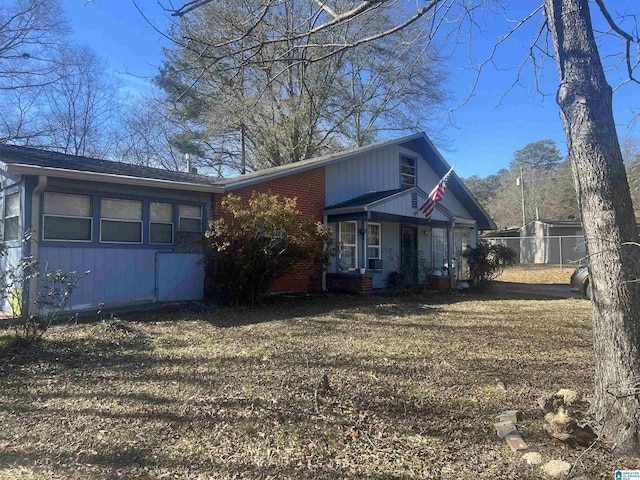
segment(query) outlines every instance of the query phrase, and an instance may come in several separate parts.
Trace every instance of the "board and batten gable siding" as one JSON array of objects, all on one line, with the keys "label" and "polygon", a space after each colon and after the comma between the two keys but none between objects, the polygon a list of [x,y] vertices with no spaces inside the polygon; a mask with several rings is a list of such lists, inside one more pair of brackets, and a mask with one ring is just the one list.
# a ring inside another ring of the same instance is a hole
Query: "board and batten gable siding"
[{"label": "board and batten gable siding", "polygon": [[[323,210],[325,206],[325,166],[288,175],[238,188],[228,187],[228,192],[240,197],[247,203],[253,193],[269,193],[276,194],[282,197],[297,198],[297,209],[306,217],[318,222],[323,222]],[[305,262],[295,266],[292,272],[277,279],[270,289],[270,293],[275,293],[299,291],[316,291],[322,289],[322,273],[317,265],[309,262]],[[212,199],[212,210],[216,219],[222,215],[220,203],[225,194],[213,194]]]},{"label": "board and batten gable siding", "polygon": [[334,205],[371,192],[392,190],[400,188],[400,166],[399,162],[400,150],[396,144],[385,148],[375,150],[355,157],[330,164],[326,166],[326,205]]},{"label": "board and batten gable siding", "polygon": [[[421,155],[414,151],[397,145],[392,145],[385,148],[376,150],[355,157],[331,164],[326,167],[326,197],[327,205],[334,205],[371,192],[392,190],[400,188],[400,156],[405,155],[416,159],[416,185],[428,194],[440,179]],[[473,217],[453,194],[443,196],[442,205],[456,216],[462,218],[472,219]]]},{"label": "board and batten gable siding", "polygon": [[[441,176],[437,175],[425,160],[419,157],[422,161],[417,162],[417,186],[426,193],[429,194],[441,179]],[[473,217],[465,208],[451,192],[447,192],[443,197],[440,203],[445,208],[457,217],[469,219],[473,219]],[[402,149],[402,153],[405,154],[410,155],[409,151]],[[414,157],[417,154],[413,153]]]}]

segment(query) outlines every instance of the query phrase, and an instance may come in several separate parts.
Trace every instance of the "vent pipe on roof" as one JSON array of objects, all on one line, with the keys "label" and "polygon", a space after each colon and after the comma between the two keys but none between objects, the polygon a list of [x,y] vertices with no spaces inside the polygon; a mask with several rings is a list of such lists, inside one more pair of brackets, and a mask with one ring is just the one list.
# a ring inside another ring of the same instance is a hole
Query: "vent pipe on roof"
[{"label": "vent pipe on roof", "polygon": [[191,164],[190,155],[189,153],[185,153],[184,156],[186,165],[185,170],[186,173],[191,173]]}]

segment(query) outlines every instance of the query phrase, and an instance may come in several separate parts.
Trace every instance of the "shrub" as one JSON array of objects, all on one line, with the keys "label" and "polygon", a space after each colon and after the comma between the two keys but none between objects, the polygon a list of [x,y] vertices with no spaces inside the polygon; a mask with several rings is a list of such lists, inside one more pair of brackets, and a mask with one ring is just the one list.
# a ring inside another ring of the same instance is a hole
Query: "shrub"
[{"label": "shrub", "polygon": [[475,285],[479,285],[496,278],[501,274],[505,266],[515,264],[517,260],[517,253],[512,249],[500,244],[494,244],[484,241],[479,241],[476,247],[467,247],[463,253],[464,258],[468,261],[472,283]]},{"label": "shrub", "polygon": [[[3,304],[8,300],[11,310],[12,324],[17,340],[23,344],[30,344],[41,339],[44,334],[57,319],[64,310],[72,293],[79,285],[80,280],[90,272],[81,273],[50,269],[48,265],[41,268],[39,262],[33,256],[22,256],[15,265],[8,265],[0,274],[0,303]],[[27,287],[31,278],[36,278],[40,280],[34,303],[34,313],[27,315],[23,310],[23,292],[27,291]],[[6,246],[0,243],[0,258],[5,257],[7,253]],[[23,241],[27,241],[31,238],[29,232],[24,236]]]},{"label": "shrub", "polygon": [[233,304],[256,304],[268,291],[275,279],[291,271],[294,266],[303,262],[312,262],[320,268],[326,265],[330,256],[336,252],[331,229],[302,215],[296,208],[296,199],[282,198],[272,194],[254,193],[246,203],[238,196],[230,194],[221,201],[222,217],[210,223],[210,228],[205,234],[209,260],[216,262],[212,277],[222,301]]}]

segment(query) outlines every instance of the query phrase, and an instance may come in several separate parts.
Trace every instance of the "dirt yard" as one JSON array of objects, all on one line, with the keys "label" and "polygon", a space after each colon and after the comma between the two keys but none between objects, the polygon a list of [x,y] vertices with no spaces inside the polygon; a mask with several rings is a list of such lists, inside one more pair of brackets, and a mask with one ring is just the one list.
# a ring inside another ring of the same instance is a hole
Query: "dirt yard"
[{"label": "dirt yard", "polygon": [[606,445],[598,442],[591,450],[571,448],[549,438],[543,430],[537,398],[566,387],[588,395],[592,387],[590,302],[579,299],[553,300],[503,299],[487,294],[436,294],[387,297],[322,296],[282,299],[260,308],[214,310],[205,308],[132,316],[124,319],[53,327],[42,344],[23,351],[13,345],[8,331],[0,332],[0,479],[218,478],[233,479],[327,478],[380,479],[544,479],[538,467],[529,467],[494,434],[494,415],[514,408],[522,413],[523,439],[546,460],[564,460],[575,466],[573,474],[592,480],[612,478],[616,468],[639,469],[640,460],[610,458]]}]

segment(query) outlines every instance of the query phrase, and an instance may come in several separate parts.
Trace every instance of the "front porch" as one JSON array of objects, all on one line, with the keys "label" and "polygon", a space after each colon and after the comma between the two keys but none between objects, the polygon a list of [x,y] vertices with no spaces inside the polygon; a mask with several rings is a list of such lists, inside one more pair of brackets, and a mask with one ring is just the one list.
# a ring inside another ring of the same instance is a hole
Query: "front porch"
[{"label": "front porch", "polygon": [[456,287],[459,281],[468,280],[468,269],[462,257],[462,251],[465,246],[476,242],[475,221],[457,217],[439,204],[430,222],[417,209],[426,198],[426,194],[416,187],[407,189],[372,193],[324,209],[325,222],[334,228],[337,242],[342,246],[339,256],[331,260],[326,276],[326,288],[330,291],[349,291],[353,293],[365,293],[367,289],[402,288],[421,286],[441,291]]}]

